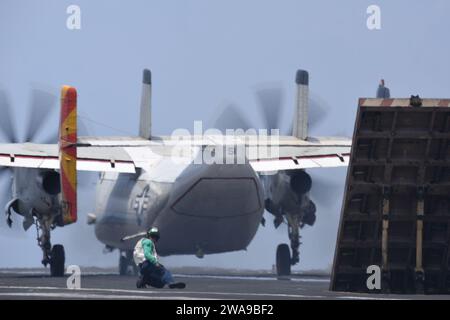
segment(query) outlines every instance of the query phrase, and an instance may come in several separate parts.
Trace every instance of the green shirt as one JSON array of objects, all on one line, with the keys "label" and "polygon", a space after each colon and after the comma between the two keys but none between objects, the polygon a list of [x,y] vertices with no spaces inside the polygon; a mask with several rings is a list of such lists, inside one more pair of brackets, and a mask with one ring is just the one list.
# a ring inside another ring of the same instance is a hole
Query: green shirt
[{"label": "green shirt", "polygon": [[149,261],[149,262],[153,264],[157,264],[158,262],[157,256],[156,253],[155,246],[152,240],[147,238],[144,238],[142,241],[142,245],[144,252],[145,259]]}]

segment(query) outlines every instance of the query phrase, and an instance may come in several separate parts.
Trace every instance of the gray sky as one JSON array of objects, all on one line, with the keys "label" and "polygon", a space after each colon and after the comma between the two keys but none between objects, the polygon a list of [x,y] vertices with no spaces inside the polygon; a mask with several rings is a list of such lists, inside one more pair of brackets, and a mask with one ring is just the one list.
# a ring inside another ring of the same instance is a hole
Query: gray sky
[{"label": "gray sky", "polygon": [[[61,84],[69,84],[78,87],[80,113],[108,126],[100,126],[87,122],[91,134],[100,135],[120,135],[124,132],[137,133],[141,74],[143,67],[151,68],[153,75],[153,126],[155,134],[166,134],[177,128],[193,129],[193,120],[212,120],[226,103],[233,102],[257,124],[262,124],[254,94],[254,90],[271,82],[284,87],[286,112],[281,117],[288,127],[295,96],[294,80],[295,69],[302,68],[309,71],[311,92],[329,105],[328,113],[311,135],[352,134],[358,97],[374,95],[379,78],[384,77],[394,97],[409,97],[412,93],[426,97],[450,97],[450,45],[448,41],[450,2],[444,0],[416,1],[399,0],[395,1],[357,0],[334,1],[266,0],[119,1],[114,0],[102,1],[0,0],[0,89],[7,90],[15,109],[15,122],[20,127],[26,123],[30,88],[35,85],[57,92]],[[316,225],[303,231],[300,269],[327,268],[332,261],[346,169],[328,169],[314,174],[336,186],[330,205],[318,205],[318,217]],[[167,265],[200,265],[251,268],[270,268],[274,260],[276,244],[287,241],[286,228],[274,231],[269,216],[267,227],[261,228],[247,252],[214,255],[201,260],[191,257],[172,257],[165,260]],[[85,224],[86,213],[92,206],[92,192],[83,191],[79,223],[54,231],[54,243],[62,242],[66,247],[67,262],[82,265],[116,265],[117,254],[102,255],[102,245],[95,238],[92,227]],[[41,253],[35,242],[35,231],[31,228],[27,233],[10,231],[1,226],[0,231],[0,266],[36,266],[40,264]],[[82,30],[71,31],[66,28],[66,7],[74,3],[81,7]],[[366,28],[366,9],[372,3],[381,7],[381,30],[371,31]],[[47,134],[58,127],[57,112],[47,121]]]}]

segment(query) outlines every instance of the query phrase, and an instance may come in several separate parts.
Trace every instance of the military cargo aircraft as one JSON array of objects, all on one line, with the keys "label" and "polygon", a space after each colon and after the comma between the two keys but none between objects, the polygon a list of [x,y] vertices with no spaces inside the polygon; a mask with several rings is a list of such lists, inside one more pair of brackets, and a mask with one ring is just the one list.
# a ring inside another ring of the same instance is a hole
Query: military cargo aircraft
[{"label": "military cargo aircraft", "polygon": [[[343,166],[348,166],[351,143],[350,139],[339,137],[308,137],[309,76],[307,71],[298,70],[296,74],[297,95],[291,132],[283,136],[278,134],[274,122],[278,116],[277,106],[267,103],[267,130],[257,131],[246,128],[225,134],[217,129],[193,134],[180,130],[170,136],[152,135],[151,106],[152,83],[150,70],[144,70],[140,111],[139,136],[98,137],[78,136],[77,123],[77,92],[74,87],[64,86],[61,92],[59,139],[58,144],[39,144],[30,142],[38,128],[34,125],[25,143],[17,143],[7,117],[10,112],[3,98],[3,116],[0,129],[14,143],[0,144],[0,173],[10,173],[12,177],[11,196],[5,207],[8,224],[12,224],[12,213],[23,216],[23,227],[25,231],[35,224],[38,231],[38,243],[43,253],[42,263],[50,266],[51,276],[64,275],[65,252],[62,244],[51,245],[51,230],[77,222],[77,171],[95,171],[100,173],[96,189],[96,200],[94,212],[88,214],[88,222],[95,225],[95,235],[109,250],[120,249],[119,271],[124,275],[132,265],[132,252],[137,236],[152,226],[158,227],[162,235],[157,251],[161,256],[192,254],[199,256],[246,249],[253,238],[260,224],[264,224],[263,214],[265,209],[273,215],[276,228],[284,221],[288,226],[290,245],[279,244],[276,254],[277,274],[288,275],[292,266],[299,262],[300,230],[303,226],[314,224],[316,207],[308,196],[313,182],[306,169]],[[237,124],[230,123],[226,129],[236,129]]]}]

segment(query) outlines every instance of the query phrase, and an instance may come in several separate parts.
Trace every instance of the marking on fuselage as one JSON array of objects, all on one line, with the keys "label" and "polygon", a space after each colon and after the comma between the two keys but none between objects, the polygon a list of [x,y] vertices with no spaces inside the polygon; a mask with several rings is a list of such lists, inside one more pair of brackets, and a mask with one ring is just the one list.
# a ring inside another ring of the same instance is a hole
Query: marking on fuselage
[{"label": "marking on fuselage", "polygon": [[142,222],[142,217],[148,207],[149,199],[149,194],[150,186],[146,185],[140,194],[136,196],[134,201],[134,205],[133,207],[136,213],[137,224],[140,226]]}]

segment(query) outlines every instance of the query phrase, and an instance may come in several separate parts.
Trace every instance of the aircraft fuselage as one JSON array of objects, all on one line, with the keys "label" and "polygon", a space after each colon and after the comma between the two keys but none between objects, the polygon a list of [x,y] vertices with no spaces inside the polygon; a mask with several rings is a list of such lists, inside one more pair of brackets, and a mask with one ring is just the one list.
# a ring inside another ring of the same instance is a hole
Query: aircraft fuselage
[{"label": "aircraft fuselage", "polygon": [[158,244],[158,253],[162,255],[181,254],[218,253],[245,249],[253,238],[261,221],[264,210],[264,197],[261,182],[249,164],[224,164],[220,165],[190,164],[172,181],[158,179],[158,175],[144,171],[138,175],[109,173],[102,174],[97,187],[96,220],[95,232],[98,239],[108,246],[122,250],[132,250],[137,240],[133,239],[121,242],[122,237],[144,231],[153,226],[159,227],[161,238]]}]

